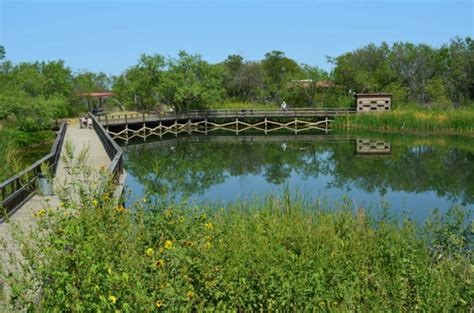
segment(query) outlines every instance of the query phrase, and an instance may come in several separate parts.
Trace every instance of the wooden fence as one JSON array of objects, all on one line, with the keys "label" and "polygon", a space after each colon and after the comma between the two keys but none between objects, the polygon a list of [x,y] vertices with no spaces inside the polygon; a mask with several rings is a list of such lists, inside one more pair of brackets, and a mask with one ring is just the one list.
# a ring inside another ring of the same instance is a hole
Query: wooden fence
[{"label": "wooden fence", "polygon": [[191,120],[199,119],[226,118],[240,118],[257,117],[261,118],[268,117],[285,117],[289,118],[304,117],[331,117],[358,113],[355,108],[295,108],[286,110],[280,109],[253,109],[231,110],[194,110],[183,112],[149,112],[126,114],[111,114],[97,117],[98,122],[104,126],[125,124],[132,123],[159,121],[182,120],[186,119]]},{"label": "wooden fence", "polygon": [[36,191],[38,175],[42,172],[41,167],[46,164],[51,172],[51,173],[55,174],[59,160],[67,126],[66,121],[63,121],[60,125],[55,141],[49,153],[41,159],[37,161],[33,164],[16,175],[8,179],[0,184],[0,223],[3,222],[4,218],[11,214],[20,207],[32,197]]}]

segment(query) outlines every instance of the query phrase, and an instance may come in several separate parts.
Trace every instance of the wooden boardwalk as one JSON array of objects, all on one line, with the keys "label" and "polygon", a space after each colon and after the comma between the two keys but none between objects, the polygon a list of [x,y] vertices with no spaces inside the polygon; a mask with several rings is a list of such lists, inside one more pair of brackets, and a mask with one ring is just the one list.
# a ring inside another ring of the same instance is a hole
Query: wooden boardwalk
[{"label": "wooden boardwalk", "polygon": [[206,119],[234,119],[238,118],[242,119],[247,118],[301,118],[328,117],[345,116],[358,113],[355,108],[294,108],[292,109],[252,109],[230,110],[194,110],[183,112],[155,112],[124,114],[112,114],[104,116],[99,116],[98,120],[104,127],[131,124],[154,122],[166,122],[184,120],[194,121]]},{"label": "wooden boardwalk", "polygon": [[[12,214],[9,220],[0,225],[0,241],[2,244],[0,247],[1,251],[0,260],[2,263],[3,270],[9,273],[17,270],[16,265],[10,259],[10,253],[21,257],[19,247],[12,237],[12,231],[15,226],[26,231],[35,225],[37,218],[34,216],[42,209],[50,209],[55,210],[59,209],[60,200],[57,195],[49,197],[35,195]],[[74,157],[78,156],[83,149],[89,149],[87,164],[98,172],[101,167],[107,167],[111,162],[102,143],[99,138],[94,129],[80,129],[77,124],[68,126],[65,137],[65,143],[62,148],[61,155],[63,155],[66,148],[66,143],[70,143],[74,148]],[[69,180],[65,162],[61,159],[59,162],[54,183],[54,187],[57,191],[65,180]],[[8,298],[9,292],[7,286],[4,286],[4,297]],[[0,286],[0,311],[2,311],[1,304],[2,286]]]}]

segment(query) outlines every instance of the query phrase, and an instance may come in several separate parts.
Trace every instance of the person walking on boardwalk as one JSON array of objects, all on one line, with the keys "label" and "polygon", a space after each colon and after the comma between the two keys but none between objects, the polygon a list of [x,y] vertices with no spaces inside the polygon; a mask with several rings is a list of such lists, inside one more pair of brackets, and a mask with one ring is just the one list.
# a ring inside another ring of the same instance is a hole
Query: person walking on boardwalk
[{"label": "person walking on boardwalk", "polygon": [[93,128],[92,126],[93,124],[92,119],[93,118],[89,117],[87,119],[87,128],[93,129],[91,128]]}]

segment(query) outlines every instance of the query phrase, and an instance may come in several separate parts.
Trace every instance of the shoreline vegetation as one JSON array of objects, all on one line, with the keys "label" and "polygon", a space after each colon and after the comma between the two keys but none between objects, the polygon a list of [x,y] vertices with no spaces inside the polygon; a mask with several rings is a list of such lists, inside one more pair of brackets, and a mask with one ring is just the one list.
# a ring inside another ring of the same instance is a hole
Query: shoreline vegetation
[{"label": "shoreline vegetation", "polygon": [[380,130],[400,133],[409,132],[415,133],[418,132],[437,133],[474,134],[474,108],[442,109],[422,109],[413,107],[411,108],[397,108],[389,112],[350,115],[346,117],[336,117],[334,125],[335,128],[350,130],[351,129],[378,131]]},{"label": "shoreline vegetation", "polygon": [[[230,203],[224,207],[193,206],[155,202],[145,196],[126,209],[110,196],[112,192],[99,186],[102,179],[92,180],[85,178],[84,183],[74,185],[81,196],[76,202],[65,196],[60,208],[47,209],[37,215],[38,229],[18,235],[27,261],[23,268],[35,268],[26,275],[7,276],[5,281],[12,287],[12,309],[26,308],[48,311],[118,310],[126,312],[181,309],[186,310],[297,310],[428,311],[434,308],[444,311],[468,311],[473,306],[472,226],[465,221],[472,213],[454,206],[445,216],[435,211],[423,226],[407,220],[400,222],[385,214],[375,217],[367,215],[360,208],[355,215],[352,200],[342,201],[339,207],[328,207],[320,203],[304,204],[285,193],[280,197],[268,197],[263,201]],[[36,286],[42,286],[41,301],[35,304],[29,296]]]}]

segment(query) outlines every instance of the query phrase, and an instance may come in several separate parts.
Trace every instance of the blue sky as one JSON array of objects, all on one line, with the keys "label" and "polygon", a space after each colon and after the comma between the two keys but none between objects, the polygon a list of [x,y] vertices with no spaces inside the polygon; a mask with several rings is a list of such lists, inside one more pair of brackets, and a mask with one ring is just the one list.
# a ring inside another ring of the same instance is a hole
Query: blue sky
[{"label": "blue sky", "polygon": [[0,44],[5,46],[8,58],[13,62],[62,59],[75,70],[102,71],[109,74],[118,74],[127,67],[135,64],[141,53],[157,53],[167,56],[175,56],[180,49],[193,53],[199,53],[211,63],[222,61],[230,54],[240,54],[250,60],[261,59],[267,51],[280,50],[299,62],[318,66],[328,70],[332,67],[326,61],[326,56],[335,56],[371,43],[407,41],[438,46],[456,36],[473,36],[474,7],[472,1],[444,0],[381,1],[308,1],[301,0],[287,1],[242,0],[186,1],[121,1],[115,0],[79,1],[44,1],[0,0]]}]

